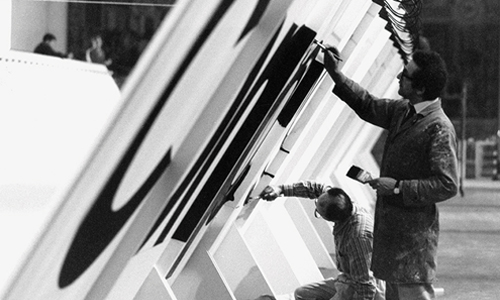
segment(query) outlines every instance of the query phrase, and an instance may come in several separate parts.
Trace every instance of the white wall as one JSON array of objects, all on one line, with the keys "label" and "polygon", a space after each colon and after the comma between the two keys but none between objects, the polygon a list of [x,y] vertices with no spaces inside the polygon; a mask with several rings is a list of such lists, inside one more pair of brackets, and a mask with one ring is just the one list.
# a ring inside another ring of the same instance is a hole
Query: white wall
[{"label": "white wall", "polygon": [[0,2],[0,52],[10,49],[11,39],[10,40],[11,28],[11,0],[4,0]]},{"label": "white wall", "polygon": [[[12,0],[12,12],[11,17],[12,21],[11,32],[11,39],[10,48],[13,50],[32,52],[37,44],[41,42],[44,34],[49,32],[55,35],[57,39],[55,50],[62,52],[67,52],[67,8],[68,4],[63,2],[37,1]],[[0,7],[3,8],[3,2]],[[0,35],[2,41],[3,39]]]}]

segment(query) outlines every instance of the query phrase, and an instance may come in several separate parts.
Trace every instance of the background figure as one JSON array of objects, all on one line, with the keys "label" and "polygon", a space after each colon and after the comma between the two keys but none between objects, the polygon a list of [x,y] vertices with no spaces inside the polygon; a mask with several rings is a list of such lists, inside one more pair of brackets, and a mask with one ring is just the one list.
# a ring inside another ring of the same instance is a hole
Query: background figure
[{"label": "background figure", "polygon": [[94,35],[96,36],[92,36],[91,41],[92,47],[86,50],[86,61],[89,62],[95,63],[102,64],[106,66],[110,66],[112,62],[112,60],[110,59],[106,59],[106,55],[105,52],[102,47],[103,45],[103,41],[101,36],[99,35]]},{"label": "background figure", "polygon": [[68,55],[54,50],[55,42],[56,42],[56,38],[53,34],[49,33],[46,33],[43,38],[42,42],[38,44],[34,50],[34,53],[65,58],[72,58],[72,54],[70,52]]},{"label": "background figure", "polygon": [[372,254],[373,218],[364,208],[358,207],[342,189],[332,187],[311,181],[275,186],[268,186],[261,192],[260,198],[271,201],[282,195],[285,196],[315,199],[315,216],[335,223],[333,233],[335,245],[335,255],[337,268],[340,273],[336,278],[329,278],[322,281],[308,284],[297,288],[294,294],[296,300],[316,299],[321,300],[382,300],[384,292],[383,282],[375,280],[370,270]]},{"label": "background figure", "polygon": [[458,190],[457,158],[456,153],[456,135],[453,125],[442,109],[440,95],[446,84],[447,73],[444,62],[436,52],[417,50],[399,75],[399,93],[404,99],[378,99],[339,71],[338,49],[331,47],[324,54],[324,62],[326,70],[335,82],[334,93],[345,102],[365,121],[388,130],[380,172],[381,177],[368,182],[377,192],[377,199],[375,211],[375,221],[372,270],[376,278],[387,281],[386,300],[411,299],[431,299],[435,298],[432,283],[435,279],[436,273],[439,226],[437,202],[443,201],[455,196]]}]

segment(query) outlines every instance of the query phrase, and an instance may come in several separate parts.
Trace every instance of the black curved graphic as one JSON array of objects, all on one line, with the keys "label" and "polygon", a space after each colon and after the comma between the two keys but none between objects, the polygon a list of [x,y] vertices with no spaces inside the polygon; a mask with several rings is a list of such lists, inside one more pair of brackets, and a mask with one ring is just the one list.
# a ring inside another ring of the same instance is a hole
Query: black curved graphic
[{"label": "black curved graphic", "polygon": [[191,63],[218,23],[235,0],[222,0],[207,25],[201,33],[177,70],[173,79],[169,82],[160,98],[147,118],[116,168],[97,198],[95,199],[94,204],[82,222],[67,253],[60,272],[58,283],[60,288],[64,288],[70,285],[82,275],[102,253],[115,237],[123,226],[141,203],[168,166],[171,160],[171,148],[166,153],[147,179],[126,205],[116,212],[111,209],[115,195],[133,160],[173,90]]},{"label": "black curved graphic", "polygon": [[238,39],[236,44],[237,44],[250,32],[256,27],[266,10],[270,1],[271,0],[259,0],[259,1],[252,15],[244,29],[242,33]]},{"label": "black curved graphic", "polygon": [[[94,205],[80,226],[67,254],[59,278],[59,286],[63,288],[69,285],[81,275],[97,258],[104,250],[113,239],[147,195],[167,168],[171,161],[171,149],[164,156],[147,179],[139,189],[127,203],[127,204],[118,211],[112,211],[111,206],[116,193],[130,165],[130,159],[126,156],[115,171],[106,185],[98,197]],[[137,151],[130,149],[127,156]]]}]

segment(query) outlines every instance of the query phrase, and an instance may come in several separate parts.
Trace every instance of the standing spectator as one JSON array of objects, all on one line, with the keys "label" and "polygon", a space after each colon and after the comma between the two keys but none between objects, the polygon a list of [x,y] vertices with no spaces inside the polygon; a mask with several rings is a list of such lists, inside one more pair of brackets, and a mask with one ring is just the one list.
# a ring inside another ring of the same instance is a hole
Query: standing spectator
[{"label": "standing spectator", "polygon": [[383,299],[384,287],[383,282],[376,280],[370,270],[372,255],[373,227],[373,217],[364,209],[356,205],[342,189],[329,186],[311,181],[307,181],[290,184],[268,186],[261,192],[260,198],[271,201],[282,195],[285,196],[315,199],[315,216],[334,223],[333,233],[335,245],[335,255],[337,268],[340,273],[336,278],[328,278],[319,282],[315,282],[296,288],[294,295],[296,300],[306,300],[310,299],[325,300],[379,300]]},{"label": "standing spectator", "polygon": [[106,54],[102,47],[103,45],[103,41],[101,36],[99,35],[94,35],[91,39],[92,47],[86,50],[86,61],[89,62],[95,63],[102,64],[106,66],[110,66],[112,62],[112,60],[110,59],[106,59]]},{"label": "standing spectator", "polygon": [[378,99],[342,73],[339,69],[338,49],[330,47],[324,53],[324,62],[326,70],[335,82],[334,93],[354,110],[360,118],[370,123],[388,130],[388,135],[381,164],[380,177],[368,182],[377,192],[375,215],[372,270],[376,278],[386,281],[386,300],[413,299],[431,299],[435,298],[432,284],[436,276],[438,236],[439,232],[439,215],[436,203],[446,200],[456,195],[458,188],[456,145],[456,135],[453,125],[442,109],[440,95],[445,86],[447,74],[444,62],[437,52],[417,50],[399,75],[399,93],[404,99]]},{"label": "standing spectator", "polygon": [[54,46],[56,41],[56,37],[52,34],[50,33],[46,33],[43,38],[42,42],[36,46],[35,50],[34,48],[34,53],[46,55],[59,57],[64,58],[69,57],[67,58],[72,58],[72,54],[67,54],[69,55],[54,50]]}]

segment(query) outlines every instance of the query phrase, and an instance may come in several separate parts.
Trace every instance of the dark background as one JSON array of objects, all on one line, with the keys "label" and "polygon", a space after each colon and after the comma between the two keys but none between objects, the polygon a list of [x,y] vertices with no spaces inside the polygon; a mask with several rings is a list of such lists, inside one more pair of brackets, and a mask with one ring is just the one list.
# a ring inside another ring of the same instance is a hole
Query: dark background
[{"label": "dark background", "polygon": [[[495,135],[498,128],[499,79],[500,13],[500,4],[498,0],[425,0],[421,14],[422,26],[422,34],[429,42],[431,49],[438,51],[446,61],[449,73],[449,79],[446,92],[443,96],[443,106],[446,112],[456,124],[460,123],[462,107],[461,103],[463,87],[467,84],[467,119],[466,136],[478,139],[484,139]],[[460,126],[456,126],[457,132],[460,136]]]}]

